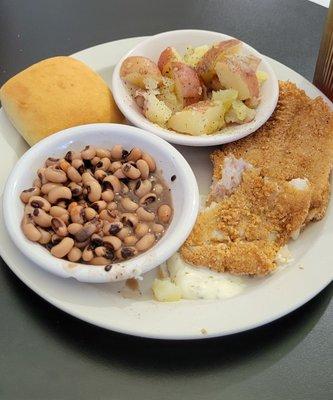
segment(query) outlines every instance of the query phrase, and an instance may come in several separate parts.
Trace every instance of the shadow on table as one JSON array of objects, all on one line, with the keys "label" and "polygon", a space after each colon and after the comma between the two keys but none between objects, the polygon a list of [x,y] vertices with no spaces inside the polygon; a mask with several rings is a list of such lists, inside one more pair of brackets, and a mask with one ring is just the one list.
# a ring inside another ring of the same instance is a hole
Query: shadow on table
[{"label": "shadow on table", "polygon": [[[172,341],[137,338],[108,331],[88,324],[66,314],[47,303],[20,282],[11,272],[8,271],[3,275],[25,312],[29,313],[34,322],[42,327],[46,334],[52,335],[53,339],[59,341],[61,346],[67,346],[74,352],[78,352],[95,361],[121,369],[126,369],[127,373],[134,374],[146,372],[162,377],[166,372],[173,374],[200,374],[211,373],[215,369],[222,370],[227,368],[232,369],[239,366],[248,367],[245,378],[259,373],[285,356],[307,336],[325,311],[329,303],[331,295],[331,287],[328,287],[312,300],[298,310],[268,325],[242,333],[215,339],[184,341]],[[264,356],[269,352],[269,357]]]}]

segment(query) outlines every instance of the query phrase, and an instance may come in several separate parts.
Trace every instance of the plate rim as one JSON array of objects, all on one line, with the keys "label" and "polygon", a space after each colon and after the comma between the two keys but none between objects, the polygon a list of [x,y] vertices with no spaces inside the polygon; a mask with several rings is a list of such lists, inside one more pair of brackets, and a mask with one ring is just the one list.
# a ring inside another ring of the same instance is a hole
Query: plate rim
[{"label": "plate rim", "polygon": [[[94,320],[84,313],[72,311],[70,307],[50,295],[44,294],[42,290],[36,285],[19,270],[11,266],[7,257],[6,251],[2,247],[0,242],[0,253],[5,263],[18,278],[37,294],[49,303],[72,316],[73,316],[98,327],[133,336],[154,339],[185,340],[204,339],[216,337],[220,337],[246,331],[262,326],[279,319],[284,316],[294,311],[309,301],[325,288],[332,280],[328,275],[323,284],[307,296],[302,297],[300,301],[293,303],[292,307],[287,307],[287,310],[283,309],[280,313],[276,313],[265,319],[255,323],[249,324],[245,327],[240,327],[236,329],[229,329],[228,331],[208,333],[204,335],[199,332],[194,332],[186,334],[182,333],[173,335],[167,334],[165,335],[161,333],[157,334],[154,333],[150,334],[145,332],[129,330],[108,325]],[[77,58],[88,52],[93,51],[106,45],[117,44],[122,41],[135,40],[140,41],[145,37],[132,37],[104,43],[77,52],[71,55]],[[306,81],[306,83],[313,87],[313,85],[299,74],[283,64],[271,59],[276,63],[280,64],[283,68],[292,71],[293,75]],[[324,94],[320,95],[333,107],[331,103]],[[318,89],[314,89],[319,93]]]}]

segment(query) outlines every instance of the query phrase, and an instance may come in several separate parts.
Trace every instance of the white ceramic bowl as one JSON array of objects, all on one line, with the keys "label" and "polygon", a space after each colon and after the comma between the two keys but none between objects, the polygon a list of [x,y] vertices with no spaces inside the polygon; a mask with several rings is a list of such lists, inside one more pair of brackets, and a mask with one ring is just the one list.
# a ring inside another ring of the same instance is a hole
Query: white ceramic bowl
[{"label": "white ceramic bowl", "polygon": [[[40,142],[27,151],[16,164],[7,181],[4,192],[3,207],[5,224],[11,238],[23,254],[45,270],[64,278],[73,277],[80,281],[98,283],[122,280],[138,276],[156,267],[172,255],[182,244],[189,234],[195,222],[199,206],[199,195],[197,183],[191,168],[181,154],[172,146],[163,140],[136,127],[114,124],[92,124],[71,128],[50,136]],[[24,235],[20,226],[24,208],[19,196],[22,190],[31,187],[37,171],[48,157],[59,157],[64,156],[68,150],[80,150],[88,144],[108,148],[116,144],[122,144],[125,149],[130,149],[135,146],[142,148],[153,156],[167,183],[171,189],[174,212],[172,222],[163,237],[148,251],[130,260],[113,265],[112,269],[108,272],[104,270],[104,266],[97,266],[72,263],[65,260],[55,258],[50,252],[40,245],[29,241]],[[170,181],[172,175],[176,175],[176,180]]]},{"label": "white ceramic bowl", "polygon": [[123,57],[115,67],[112,80],[112,88],[114,97],[118,106],[127,119],[132,123],[137,126],[153,133],[172,143],[191,146],[210,146],[222,144],[234,141],[246,136],[253,132],[266,122],[273,112],[277,103],[279,90],[278,85],[278,81],[272,69],[264,56],[248,45],[244,43],[244,51],[248,53],[253,54],[261,58],[259,69],[268,73],[268,78],[261,88],[261,100],[260,104],[256,110],[256,116],[254,120],[248,123],[241,125],[236,125],[227,127],[216,133],[211,135],[197,136],[186,135],[162,128],[152,123],[144,117],[122,81],[119,73],[122,62],[129,56],[139,55],[147,57],[157,62],[160,54],[166,47],[170,46],[175,47],[182,55],[188,45],[197,46],[215,43],[224,40],[231,39],[232,37],[221,33],[201,30],[178,30],[158,34],[148,38],[136,46]]}]

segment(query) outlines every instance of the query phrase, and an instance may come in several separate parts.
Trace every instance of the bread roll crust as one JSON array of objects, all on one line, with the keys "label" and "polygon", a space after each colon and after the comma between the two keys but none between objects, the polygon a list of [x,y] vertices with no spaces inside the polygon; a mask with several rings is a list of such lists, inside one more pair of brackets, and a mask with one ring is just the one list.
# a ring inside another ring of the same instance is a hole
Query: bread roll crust
[{"label": "bread roll crust", "polygon": [[123,117],[115,103],[110,90],[102,78],[82,62],[70,57],[58,56],[41,61],[22,71],[7,81],[0,90],[0,99],[3,107],[12,123],[28,143],[32,145],[49,135],[61,130],[71,127],[91,123],[114,122],[123,122]]}]

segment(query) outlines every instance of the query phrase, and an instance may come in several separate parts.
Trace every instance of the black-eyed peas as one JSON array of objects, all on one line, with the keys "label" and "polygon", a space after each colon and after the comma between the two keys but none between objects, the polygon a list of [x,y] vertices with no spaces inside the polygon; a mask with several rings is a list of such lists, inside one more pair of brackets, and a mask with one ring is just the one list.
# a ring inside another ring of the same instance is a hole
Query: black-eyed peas
[{"label": "black-eyed peas", "polygon": [[137,210],[139,206],[138,205],[135,201],[132,200],[128,197],[123,197],[120,199],[120,203],[121,205],[126,211],[133,212]]},{"label": "black-eyed peas", "polygon": [[124,164],[123,163],[122,169],[121,169],[124,175],[128,178],[133,180],[138,179],[141,175],[141,171],[129,162]]},{"label": "black-eyed peas", "polygon": [[94,147],[89,145],[87,145],[81,152],[81,156],[83,160],[92,160],[96,155],[96,151]]},{"label": "black-eyed peas", "polygon": [[32,186],[35,187],[41,188],[42,184],[41,179],[38,177],[34,179],[33,184]]},{"label": "black-eyed peas", "polygon": [[68,151],[70,152],[67,152],[64,158],[67,162],[72,163],[73,166],[73,162],[78,159],[81,160],[81,156],[80,152]]},{"label": "black-eyed peas", "polygon": [[122,168],[119,169],[115,171],[113,176],[117,177],[120,180],[126,179],[127,178],[123,171],[122,172]]},{"label": "black-eyed peas", "polygon": [[73,247],[69,252],[67,255],[68,260],[72,262],[77,262],[81,259],[82,255],[82,251],[78,248],[77,247]]},{"label": "black-eyed peas", "polygon": [[103,181],[103,186],[105,190],[111,189],[114,193],[119,193],[121,190],[121,184],[118,178],[114,175],[108,175]]},{"label": "black-eyed peas", "polygon": [[95,202],[99,200],[100,200],[102,191],[101,185],[96,181],[94,180],[92,180],[88,182],[86,186],[88,191],[88,198],[90,202]]},{"label": "black-eyed peas", "polygon": [[63,186],[59,183],[53,183],[49,182],[41,186],[41,192],[44,194],[48,194],[53,188],[58,187],[59,187]]},{"label": "black-eyed peas", "polygon": [[158,196],[162,194],[163,190],[164,190],[162,185],[160,184],[154,184],[153,191],[157,196],[158,194]]},{"label": "black-eyed peas", "polygon": [[118,144],[109,149],[98,148],[88,145],[80,152],[71,150],[62,158],[49,157],[38,171],[32,187],[22,192],[20,198],[25,205],[24,216],[22,220],[22,230],[29,240],[39,243],[51,251],[53,256],[75,262],[88,263],[94,265],[108,265],[131,258],[150,249],[164,233],[172,219],[172,209],[170,191],[166,186],[161,176],[156,170],[155,160],[148,154],[136,147],[128,151]]},{"label": "black-eyed peas", "polygon": [[136,213],[139,219],[143,221],[150,222],[154,221],[156,217],[155,213],[152,212],[142,207],[139,207]]},{"label": "black-eyed peas", "polygon": [[89,245],[85,247],[82,253],[82,257],[83,261],[89,262],[90,261],[94,258],[94,253],[90,246],[91,245]]},{"label": "black-eyed peas", "polygon": [[51,233],[48,231],[39,227],[37,227],[37,228],[41,235],[40,239],[37,241],[41,244],[46,244],[50,242],[51,240]]},{"label": "black-eyed peas", "polygon": [[46,168],[44,174],[47,181],[55,183],[63,183],[67,181],[67,176],[65,172],[63,170],[53,166],[51,166]]},{"label": "black-eyed peas", "polygon": [[61,219],[57,217],[53,217],[51,220],[51,226],[54,231],[58,236],[63,237],[68,235],[68,232],[67,227],[64,221]]},{"label": "black-eyed peas", "polygon": [[30,198],[33,196],[39,196],[40,192],[41,191],[39,187],[32,187],[30,188],[25,190],[21,193],[20,198],[23,203],[28,203]]},{"label": "black-eyed peas", "polygon": [[108,203],[113,201],[114,197],[114,193],[111,189],[103,191],[101,196],[102,200],[103,200]]},{"label": "black-eyed peas", "polygon": [[159,221],[163,223],[168,223],[171,217],[172,213],[171,207],[168,205],[164,204],[159,207],[157,212]]},{"label": "black-eyed peas", "polygon": [[78,183],[82,181],[82,179],[81,175],[76,168],[75,168],[71,166],[67,169],[67,173],[68,179],[72,181],[73,182]]},{"label": "black-eyed peas", "polygon": [[143,236],[149,232],[149,226],[147,224],[143,223],[138,223],[136,226],[134,231],[136,236],[139,238],[143,237]]},{"label": "black-eyed peas", "polygon": [[156,169],[156,164],[154,159],[147,153],[143,153],[142,155],[142,159],[148,164],[149,170],[150,172],[154,172]]},{"label": "black-eyed peas", "polygon": [[71,190],[72,196],[76,198],[82,195],[83,189],[80,185],[74,182],[70,182],[72,183],[69,183],[68,188]]},{"label": "black-eyed peas", "polygon": [[136,244],[135,246],[138,251],[144,251],[148,249],[152,246],[155,241],[155,235],[152,233],[148,233],[142,237]]},{"label": "black-eyed peas", "polygon": [[96,148],[96,156],[100,158],[100,159],[105,158],[111,159],[109,158],[111,158],[111,154],[110,150],[105,149],[101,148]]},{"label": "black-eyed peas", "polygon": [[37,227],[32,223],[31,222],[29,223],[24,223],[22,224],[22,228],[23,232],[28,239],[34,242],[36,242],[40,240],[41,236],[41,234]]},{"label": "black-eyed peas", "polygon": [[125,237],[123,243],[127,246],[131,246],[135,245],[138,241],[139,240],[136,236],[132,235]]},{"label": "black-eyed peas", "polygon": [[153,193],[147,193],[147,194],[140,198],[139,203],[140,205],[147,206],[153,203],[157,200],[157,195]]},{"label": "black-eyed peas", "polygon": [[116,162],[112,162],[110,166],[109,171],[113,173],[117,171],[119,169],[121,169],[122,165],[123,164],[119,161],[114,161]]},{"label": "black-eyed peas", "polygon": [[136,165],[140,172],[142,180],[143,179],[147,179],[149,176],[150,169],[148,164],[145,160],[141,159],[139,159],[136,163]]},{"label": "black-eyed peas", "polygon": [[88,207],[84,209],[84,216],[87,221],[91,221],[92,219],[96,217],[97,213],[95,209],[91,207]]},{"label": "black-eyed peas", "polygon": [[35,208],[32,214],[35,224],[43,228],[47,228],[51,226],[51,224],[52,216],[51,216],[43,210],[39,208]]},{"label": "black-eyed peas", "polygon": [[121,145],[115,145],[111,150],[111,157],[115,160],[120,160],[122,158],[123,154],[123,149]]},{"label": "black-eyed peas", "polygon": [[28,204],[34,208],[39,208],[45,211],[49,211],[51,207],[51,204],[44,198],[40,196],[33,196],[31,197],[30,198]]},{"label": "black-eyed peas", "polygon": [[95,166],[99,163],[100,159],[100,158],[96,156],[97,157],[95,157],[91,160],[90,161],[91,165],[95,167],[97,167]]},{"label": "black-eyed peas", "polygon": [[72,197],[72,193],[70,189],[68,187],[64,186],[57,186],[50,190],[50,191],[48,194],[48,201],[52,204],[56,204],[61,200],[70,200]]},{"label": "black-eyed peas", "polygon": [[78,223],[72,223],[68,225],[67,229],[69,234],[75,236],[75,234],[79,232],[83,227],[83,225]]},{"label": "black-eyed peas", "polygon": [[141,198],[142,197],[151,191],[152,185],[151,181],[147,180],[138,180],[136,185],[135,188],[135,194],[139,197]]},{"label": "black-eyed peas", "polygon": [[160,234],[164,232],[164,228],[165,229],[163,225],[159,224],[153,224],[151,227],[152,232],[157,233],[155,234]]},{"label": "black-eyed peas", "polygon": [[99,181],[103,181],[106,176],[107,176],[107,172],[105,172],[105,171],[101,169],[97,169],[96,171],[95,169],[94,175],[95,179]]},{"label": "black-eyed peas", "polygon": [[103,200],[99,200],[99,201],[94,202],[89,206],[92,208],[97,212],[99,213],[103,210],[107,208],[107,202]]},{"label": "black-eyed peas", "polygon": [[140,148],[134,147],[129,153],[126,158],[126,161],[133,161],[135,162],[141,158],[142,152]]},{"label": "black-eyed peas", "polygon": [[64,159],[61,159],[59,162],[59,166],[63,171],[67,173],[68,170],[71,166],[71,164]]},{"label": "black-eyed peas", "polygon": [[56,245],[51,248],[51,254],[58,258],[62,258],[68,254],[70,252],[74,245],[74,241],[72,238],[66,237],[65,237]]}]

